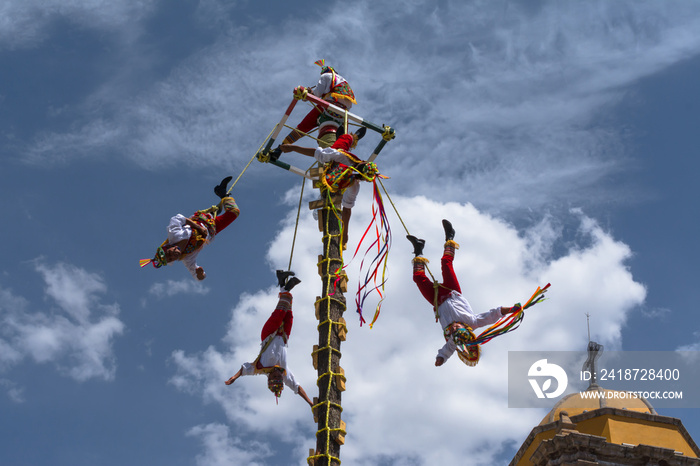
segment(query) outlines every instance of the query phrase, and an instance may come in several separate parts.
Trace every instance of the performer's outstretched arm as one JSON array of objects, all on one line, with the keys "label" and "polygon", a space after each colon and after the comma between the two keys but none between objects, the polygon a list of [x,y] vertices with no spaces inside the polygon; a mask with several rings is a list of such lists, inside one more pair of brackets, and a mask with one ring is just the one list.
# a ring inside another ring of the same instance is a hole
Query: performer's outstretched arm
[{"label": "performer's outstretched arm", "polygon": [[304,387],[299,386],[298,391],[299,396],[301,396],[309,405],[313,410],[313,403],[308,396],[303,388]]},{"label": "performer's outstretched arm", "polygon": [[445,345],[438,351],[436,358],[435,366],[440,366],[448,359],[449,359],[457,348],[454,342],[450,339],[450,340],[446,341]]},{"label": "performer's outstretched arm", "polygon": [[286,153],[294,151],[306,156],[313,157],[316,149],[314,148],[305,147],[289,144],[280,144],[280,148],[282,152]]},{"label": "performer's outstretched arm", "polygon": [[522,307],[519,302],[512,307],[507,307],[501,306],[501,314],[504,316],[508,314],[516,313],[522,309]]},{"label": "performer's outstretched arm", "polygon": [[239,369],[237,373],[225,382],[226,385],[230,385],[234,383],[242,374],[242,369],[243,368]]}]

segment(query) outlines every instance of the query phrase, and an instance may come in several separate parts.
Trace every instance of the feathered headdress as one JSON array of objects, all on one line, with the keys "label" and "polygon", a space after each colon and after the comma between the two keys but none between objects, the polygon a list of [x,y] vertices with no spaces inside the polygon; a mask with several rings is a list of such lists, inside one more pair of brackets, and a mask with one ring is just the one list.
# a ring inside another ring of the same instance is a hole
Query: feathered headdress
[{"label": "feathered headdress", "polygon": [[159,268],[167,264],[165,253],[163,247],[167,244],[167,240],[159,246],[153,259],[142,259],[139,261],[140,267],[144,267],[150,263],[152,263],[154,268]]},{"label": "feathered headdress", "polygon": [[470,327],[460,328],[454,331],[450,331],[449,327],[445,329],[445,340],[451,339],[456,345],[459,358],[462,362],[469,366],[475,366],[479,361],[481,354],[481,349],[479,345],[472,344],[476,337],[474,333]]},{"label": "feathered headdress", "polygon": [[326,66],[325,63],[325,59],[320,59],[313,63],[321,67],[321,74],[323,74],[329,72],[334,72],[335,74],[335,70],[330,66]]},{"label": "feathered headdress", "polygon": [[[276,399],[277,404],[284,388],[283,379],[273,379],[268,374],[268,388],[274,395]],[[287,371],[280,366],[276,365],[268,369],[271,374],[275,369],[280,369],[283,375]]]}]

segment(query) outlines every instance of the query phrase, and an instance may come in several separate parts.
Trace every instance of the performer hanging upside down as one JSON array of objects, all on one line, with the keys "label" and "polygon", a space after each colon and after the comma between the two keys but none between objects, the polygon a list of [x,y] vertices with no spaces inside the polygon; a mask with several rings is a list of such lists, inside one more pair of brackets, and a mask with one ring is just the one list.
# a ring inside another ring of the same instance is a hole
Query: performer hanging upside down
[{"label": "performer hanging upside down", "polygon": [[201,280],[207,278],[203,268],[196,263],[196,259],[203,246],[213,240],[215,236],[232,223],[238,216],[240,211],[234,199],[228,195],[226,185],[233,178],[229,176],[223,179],[221,183],[214,188],[214,193],[222,199],[219,205],[204,210],[198,211],[192,216],[188,218],[182,215],[178,214],[171,218],[167,229],[168,237],[157,250],[154,259],[140,261],[142,267],[150,263],[157,268],[174,263],[176,261],[182,261],[185,266],[196,279]]},{"label": "performer hanging upside down", "polygon": [[348,226],[351,215],[360,187],[359,180],[372,181],[376,176],[380,176],[376,164],[361,159],[349,152],[365,134],[367,128],[361,127],[355,133],[347,134],[341,134],[336,142],[330,147],[324,147],[311,148],[288,144],[283,144],[279,147],[283,153],[297,152],[310,157],[314,157],[317,161],[326,164],[323,180],[324,185],[333,193],[338,192],[343,192],[342,209],[343,231],[342,245],[344,250],[348,240]]},{"label": "performer hanging upside down", "polygon": [[434,307],[436,318],[440,322],[446,342],[438,352],[435,363],[436,366],[441,366],[457,349],[460,359],[468,365],[475,365],[478,360],[480,349],[478,345],[468,346],[469,350],[465,352],[461,351],[456,343],[474,338],[473,329],[495,323],[503,316],[520,311],[519,303],[512,307],[497,307],[480,314],[475,314],[466,298],[462,294],[460,285],[454,272],[453,265],[455,251],[459,246],[454,240],[455,231],[449,221],[442,220],[446,238],[441,264],[443,283],[432,282],[425,274],[425,264],[429,261],[422,256],[425,241],[414,236],[406,235],[414,247],[413,272],[413,279],[422,294]]},{"label": "performer hanging upside down", "polygon": [[[330,110],[322,111],[315,106],[289,135],[283,140],[281,144],[290,144],[296,141],[304,135],[303,133],[309,133],[317,127],[319,128],[318,138],[320,147],[329,147],[336,139],[336,131],[343,123],[343,115]],[[347,81],[330,66],[326,66],[324,60],[319,60],[314,63],[321,67],[321,75],[317,85],[312,89],[307,89],[317,96],[341,108],[349,110],[356,101],[352,90]]]},{"label": "performer hanging upside down", "polygon": [[261,334],[261,349],[257,358],[251,363],[245,362],[237,372],[224,383],[231,386],[239,377],[244,376],[266,374],[268,381],[268,389],[279,399],[285,384],[293,391],[300,396],[313,408],[313,404],[302,387],[297,382],[287,365],[287,344],[291,331],[293,322],[291,289],[301,281],[293,276],[295,272],[278,270],[277,276],[280,287],[279,300],[275,309],[264,325]]}]

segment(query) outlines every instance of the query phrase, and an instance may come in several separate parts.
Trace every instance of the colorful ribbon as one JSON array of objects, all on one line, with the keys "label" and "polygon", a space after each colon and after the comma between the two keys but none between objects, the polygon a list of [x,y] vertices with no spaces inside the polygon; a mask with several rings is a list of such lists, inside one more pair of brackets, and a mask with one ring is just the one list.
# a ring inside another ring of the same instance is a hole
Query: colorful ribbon
[{"label": "colorful ribbon", "polygon": [[[355,302],[361,325],[366,323],[362,312],[366,300],[375,290],[379,296],[379,301],[376,306],[374,315],[369,328],[372,328],[381,311],[381,306],[384,299],[384,286],[387,280],[387,261],[391,243],[391,231],[380,191],[375,180],[373,187],[372,219],[363,234],[350,261],[343,267],[345,268],[353,261],[374,226],[375,237],[365,250],[360,266],[359,274],[362,278],[364,270],[364,279],[359,282]],[[374,255],[370,262],[366,260],[374,251]],[[365,262],[369,263],[365,268]],[[379,272],[381,268],[381,280]]]},{"label": "colorful ribbon", "polygon": [[536,291],[519,311],[504,316],[491,326],[478,335],[475,339],[465,344],[469,346],[488,343],[491,339],[512,331],[519,327],[524,317],[524,310],[527,309],[544,300],[544,295],[550,286],[549,282],[547,285],[542,288],[538,287]]}]

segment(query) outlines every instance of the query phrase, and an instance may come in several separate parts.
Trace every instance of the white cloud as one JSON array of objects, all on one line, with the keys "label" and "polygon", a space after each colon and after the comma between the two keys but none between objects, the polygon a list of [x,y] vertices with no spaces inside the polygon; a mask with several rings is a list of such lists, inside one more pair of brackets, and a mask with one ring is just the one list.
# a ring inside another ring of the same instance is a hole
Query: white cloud
[{"label": "white cloud", "polygon": [[64,20],[91,29],[97,29],[123,33],[150,12],[156,3],[154,0],[5,0],[0,5],[0,49],[11,49],[32,46],[46,39],[48,35],[48,28],[55,20]]},{"label": "white cloud", "polygon": [[112,345],[114,338],[122,333],[125,327],[122,321],[118,319],[119,307],[115,304],[103,304],[98,301],[98,294],[106,292],[106,287],[102,279],[97,275],[67,264],[60,263],[54,266],[40,264],[35,268],[43,276],[46,286],[46,296],[59,305],[44,311],[32,312],[28,301],[5,289],[0,289],[0,317],[2,324],[0,335],[0,361],[2,369],[7,370],[28,358],[38,363],[52,363],[62,372],[79,382],[94,378],[113,380],[116,368]]},{"label": "white cloud", "polygon": [[641,311],[642,315],[649,318],[658,320],[662,320],[670,318],[672,311],[671,309],[663,307],[650,308],[646,307],[642,307]]},{"label": "white cloud", "polygon": [[700,359],[698,355],[700,351],[700,331],[696,331],[692,333],[694,337],[697,341],[687,344],[678,346],[675,351],[684,352],[684,357],[691,357],[695,359]]},{"label": "white cloud", "polygon": [[69,315],[81,323],[86,321],[90,314],[90,308],[94,306],[96,299],[96,294],[106,292],[106,286],[99,276],[88,272],[83,269],[65,264],[58,264],[52,268],[40,263],[36,268],[43,278],[46,284],[46,294],[51,298]]},{"label": "white cloud", "polygon": [[208,424],[194,427],[187,432],[188,436],[200,438],[204,451],[196,457],[196,464],[203,466],[227,466],[233,464],[256,466],[265,464],[264,459],[270,455],[270,447],[259,441],[245,442],[231,436],[228,426],[220,424]]},{"label": "white cloud", "polygon": [[8,397],[15,403],[22,403],[25,401],[24,392],[24,388],[20,387],[14,382],[8,379],[0,378],[0,387],[6,388]]},{"label": "white cloud", "polygon": [[191,294],[204,295],[211,291],[200,282],[195,281],[190,278],[178,280],[168,280],[163,283],[154,283],[149,290],[149,294],[153,295],[158,298],[171,297],[180,294]]},{"label": "white cloud", "polygon": [[[599,2],[580,4],[554,2],[535,7],[516,3],[472,2],[441,3],[403,2],[402,7],[386,11],[377,3],[357,2],[352,9],[334,8],[322,15],[327,28],[310,27],[318,18],[292,19],[247,30],[245,25],[233,23],[219,41],[182,61],[167,78],[133,97],[102,89],[89,108],[110,108],[109,132],[95,131],[94,114],[72,133],[43,133],[28,153],[33,160],[51,161],[78,155],[93,155],[96,147],[127,156],[150,168],[167,163],[243,167],[284,112],[294,85],[315,83],[314,59],[324,57],[352,82],[359,100],[355,112],[376,123],[385,123],[397,128],[397,139],[390,143],[380,161],[385,172],[397,180],[412,180],[394,188],[405,194],[468,201],[496,212],[522,208],[536,209],[561,202],[592,202],[605,198],[628,199],[625,187],[601,186],[610,175],[624,169],[630,155],[624,145],[624,130],[616,125],[610,111],[638,80],[698,53],[700,40],[695,32],[700,25],[700,5],[686,2]],[[342,56],[327,52],[327,43],[345,43]],[[221,11],[221,3],[209,2],[199,13]],[[364,143],[367,152],[377,141]]]},{"label": "white cloud", "polygon": [[700,342],[694,342],[696,343],[678,346],[675,351],[682,352],[684,357],[688,358],[694,361],[700,360],[698,354],[700,351]]},{"label": "white cloud", "polygon": [[27,158],[28,162],[36,163],[42,161],[59,147],[62,149],[55,154],[54,162],[70,160],[77,154],[93,153],[113,145],[124,136],[124,129],[100,118],[94,118],[91,114],[91,120],[76,132],[62,133],[40,134],[36,139]]},{"label": "white cloud", "polygon": [[[645,301],[645,288],[634,280],[625,263],[630,257],[629,247],[608,235],[596,222],[577,211],[563,221],[579,223],[578,240],[558,256],[549,258],[563,230],[541,224],[522,234],[502,220],[482,213],[469,204],[439,203],[423,198],[393,198],[410,232],[426,239],[425,254],[434,275],[440,277],[439,259],[444,240],[440,219],[449,218],[455,227],[460,248],[454,265],[464,293],[477,312],[527,299],[537,286],[552,282],[548,300],[529,310],[520,328],[485,345],[483,359],[476,368],[467,368],[455,356],[439,369],[434,366],[435,353],[444,342],[429,305],[419,294],[411,279],[411,248],[395,216],[390,216],[394,233],[394,246],[389,259],[389,278],[383,310],[374,328],[360,327],[352,307],[344,314],[349,326],[348,340],[343,343],[341,364],[347,375],[347,390],[343,395],[343,417],[349,432],[342,450],[343,460],[355,465],[376,464],[382,457],[408,464],[460,464],[467,454],[471,464],[493,464],[493,455],[505,442],[520,443],[545,413],[534,410],[518,410],[517,415],[507,408],[507,352],[515,350],[584,350],[586,345],[585,312],[591,313],[592,331],[608,349],[620,346],[620,330],[630,310]],[[243,295],[233,311],[222,352],[213,346],[198,354],[173,353],[177,372],[171,381],[178,387],[221,406],[231,423],[254,432],[264,432],[299,446],[299,462],[314,445],[315,427],[304,401],[287,392],[276,407],[261,377],[244,377],[228,388],[223,383],[243,362],[253,360],[259,349],[259,329],[277,302],[275,287],[252,295]],[[317,376],[311,365],[312,345],[318,341],[313,305],[319,291],[317,274],[299,274],[303,282],[294,289],[294,326],[289,345],[290,368],[312,397],[317,391],[313,384]],[[313,271],[322,245],[316,223],[307,212],[300,221],[293,270]],[[273,269],[289,260],[286,256],[293,232],[292,214],[267,252]],[[365,189],[353,213],[350,234],[355,241],[369,220],[369,190]],[[351,290],[356,286],[357,272],[350,266]],[[354,297],[352,291],[345,295],[350,303]],[[501,427],[506,424],[512,427],[505,433]],[[372,314],[371,303],[364,312]]]}]

